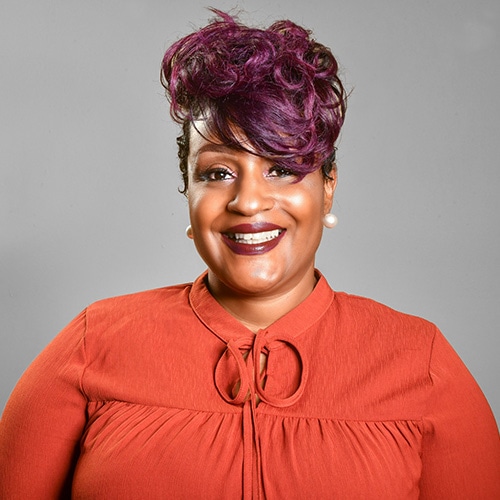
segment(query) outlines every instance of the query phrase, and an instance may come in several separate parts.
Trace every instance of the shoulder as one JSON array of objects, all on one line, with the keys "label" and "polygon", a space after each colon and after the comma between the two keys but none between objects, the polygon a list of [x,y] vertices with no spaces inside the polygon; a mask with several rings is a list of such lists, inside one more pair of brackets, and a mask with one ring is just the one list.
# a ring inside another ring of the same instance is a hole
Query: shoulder
[{"label": "shoulder", "polygon": [[98,300],[87,307],[86,312],[87,330],[98,329],[111,329],[142,325],[143,328],[154,323],[166,321],[174,316],[177,318],[182,315],[184,311],[190,310],[188,298],[192,283],[181,284],[148,290]]},{"label": "shoulder", "polygon": [[164,303],[178,299],[191,289],[192,283],[182,283],[184,284],[173,285],[147,290],[104,298],[94,302],[86,309],[99,310],[97,309],[132,308],[147,306],[153,304]]},{"label": "shoulder", "polygon": [[339,321],[344,327],[355,330],[362,338],[383,341],[395,342],[408,348],[421,348],[425,346],[430,347],[438,331],[436,325],[424,318],[399,311],[372,299],[342,292],[335,292],[335,304],[338,310]]}]

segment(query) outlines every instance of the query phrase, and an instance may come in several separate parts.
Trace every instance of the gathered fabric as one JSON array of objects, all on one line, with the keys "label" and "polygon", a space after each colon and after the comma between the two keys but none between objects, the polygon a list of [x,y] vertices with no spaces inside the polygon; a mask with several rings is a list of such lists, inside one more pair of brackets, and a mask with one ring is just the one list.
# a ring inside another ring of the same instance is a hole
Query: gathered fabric
[{"label": "gathered fabric", "polygon": [[[307,378],[307,367],[304,363],[299,350],[294,344],[292,338],[288,338],[284,335],[268,337],[266,330],[260,330],[255,334],[251,333],[236,340],[227,341],[227,347],[216,365],[215,374],[215,382],[220,395],[227,402],[236,406],[243,405],[243,428],[244,482],[243,486],[244,498],[252,498],[252,491],[259,491],[258,485],[262,483],[260,458],[262,454],[254,430],[258,422],[255,416],[257,401],[261,401],[270,406],[278,408],[283,408],[293,405],[302,395]],[[261,356],[265,356],[266,366],[272,351],[286,346],[291,349],[298,358],[300,370],[298,386],[289,397],[281,397],[267,394],[265,390],[266,368],[261,369]],[[232,360],[236,364],[237,374],[233,381],[231,393],[227,393],[224,380],[229,375],[229,380],[233,371],[229,365]]]}]

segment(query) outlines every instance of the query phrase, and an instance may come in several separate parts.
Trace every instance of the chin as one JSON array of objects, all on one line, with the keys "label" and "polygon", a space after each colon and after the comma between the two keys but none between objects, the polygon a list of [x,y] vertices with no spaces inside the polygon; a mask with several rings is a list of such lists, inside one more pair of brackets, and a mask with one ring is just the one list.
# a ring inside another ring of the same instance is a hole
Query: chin
[{"label": "chin", "polygon": [[277,280],[272,279],[261,276],[248,276],[243,279],[239,278],[236,280],[232,280],[229,282],[226,281],[228,287],[238,293],[245,295],[259,295],[264,294],[268,291],[274,289],[277,283]]},{"label": "chin", "polygon": [[262,294],[273,289],[278,285],[283,282],[283,277],[279,277],[275,270],[257,269],[258,270],[243,271],[236,273],[224,273],[220,274],[212,272],[221,283],[226,287],[241,295],[257,295]]}]

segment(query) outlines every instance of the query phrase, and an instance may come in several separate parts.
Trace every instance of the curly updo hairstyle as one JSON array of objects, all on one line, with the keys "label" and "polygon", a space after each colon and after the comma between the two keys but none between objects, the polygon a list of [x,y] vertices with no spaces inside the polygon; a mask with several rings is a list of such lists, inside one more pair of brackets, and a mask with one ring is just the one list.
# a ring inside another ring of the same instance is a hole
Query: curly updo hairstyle
[{"label": "curly updo hairstyle", "polygon": [[182,134],[177,138],[180,167],[184,182],[183,193],[188,189],[187,166],[190,124],[203,119],[208,134],[221,143],[245,151],[245,145],[240,143],[242,131],[251,146],[248,150],[275,161],[278,165],[294,170],[301,177],[321,167],[325,177],[329,177],[335,158],[335,144],[344,120],[346,108],[346,93],[338,75],[338,64],[331,51],[311,38],[311,32],[287,20],[277,21],[266,29],[247,27],[228,14],[214,9],[216,16],[208,25],[174,43],[165,53],[161,68],[161,81],[170,104],[170,113],[173,119],[182,125]]}]

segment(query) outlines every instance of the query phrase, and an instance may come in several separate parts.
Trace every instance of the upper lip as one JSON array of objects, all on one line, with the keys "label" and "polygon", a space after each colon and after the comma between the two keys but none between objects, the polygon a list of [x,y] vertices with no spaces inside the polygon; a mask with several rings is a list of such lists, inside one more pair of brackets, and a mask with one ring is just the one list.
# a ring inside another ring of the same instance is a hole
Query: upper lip
[{"label": "upper lip", "polygon": [[276,230],[280,230],[284,229],[284,228],[275,224],[266,222],[258,222],[254,223],[245,223],[236,225],[229,228],[223,232],[227,234],[242,233],[259,233],[263,232]]}]

